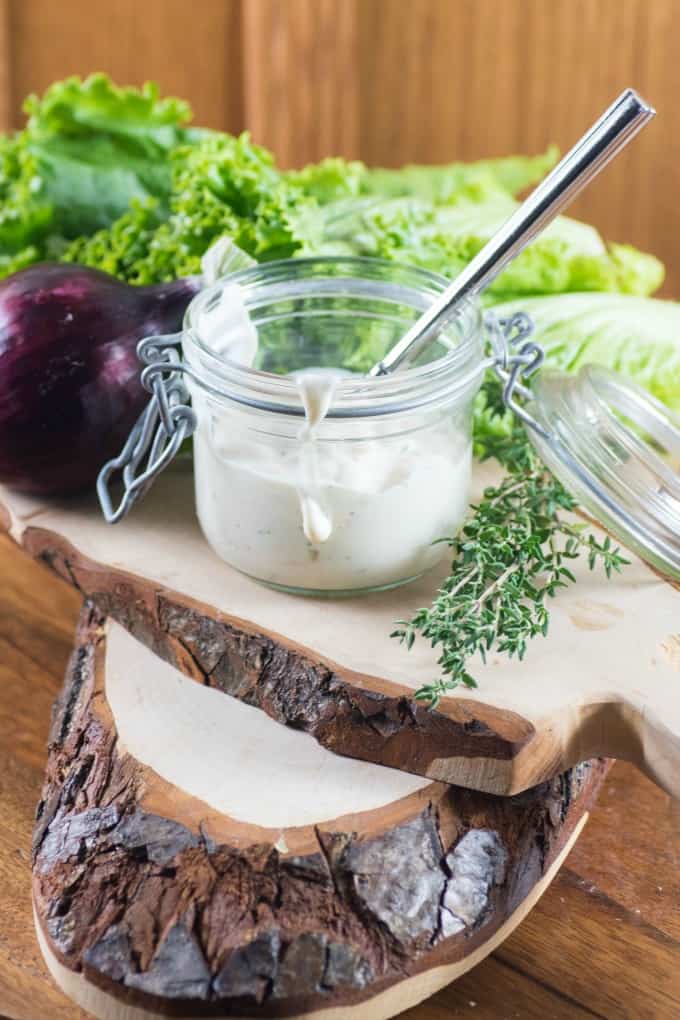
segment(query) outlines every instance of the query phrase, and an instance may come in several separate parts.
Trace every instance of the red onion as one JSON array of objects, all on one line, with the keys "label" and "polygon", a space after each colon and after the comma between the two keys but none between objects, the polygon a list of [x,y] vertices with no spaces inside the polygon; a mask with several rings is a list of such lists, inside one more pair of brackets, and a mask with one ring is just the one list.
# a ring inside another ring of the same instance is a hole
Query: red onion
[{"label": "red onion", "polygon": [[0,282],[0,481],[23,491],[43,495],[70,493],[92,485],[103,462],[118,453],[149,397],[139,382],[140,365],[136,355],[136,343],[145,336],[179,331],[186,306],[203,284],[201,276],[149,287],[133,287],[102,272],[80,266],[47,263],[29,267]]}]

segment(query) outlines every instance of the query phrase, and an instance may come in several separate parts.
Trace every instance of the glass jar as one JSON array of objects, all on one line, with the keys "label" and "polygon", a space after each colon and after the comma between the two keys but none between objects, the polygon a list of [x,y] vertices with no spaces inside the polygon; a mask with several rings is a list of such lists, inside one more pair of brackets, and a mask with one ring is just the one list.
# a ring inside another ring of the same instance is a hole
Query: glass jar
[{"label": "glass jar", "polygon": [[[472,404],[484,371],[482,318],[476,305],[465,306],[414,366],[393,375],[374,378],[365,375],[446,286],[447,280],[413,267],[360,258],[314,258],[281,261],[249,268],[203,291],[192,301],[185,318],[182,347],[197,426],[194,438],[194,470],[197,514],[205,536],[218,555],[241,572],[276,588],[301,594],[338,595],[385,589],[413,580],[435,564],[447,548],[435,541],[455,534],[468,508],[472,451],[471,428]],[[236,285],[258,336],[257,351],[252,366],[229,360],[209,336],[225,287]],[[311,435],[297,372],[314,368],[347,370],[335,383],[329,409]]]}]

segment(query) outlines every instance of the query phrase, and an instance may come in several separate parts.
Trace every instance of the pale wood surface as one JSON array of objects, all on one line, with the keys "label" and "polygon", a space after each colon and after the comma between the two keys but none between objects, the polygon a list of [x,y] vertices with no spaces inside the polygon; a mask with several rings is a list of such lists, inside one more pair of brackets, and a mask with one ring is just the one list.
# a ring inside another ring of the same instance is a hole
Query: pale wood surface
[{"label": "pale wood surface", "polygon": [[[552,600],[550,634],[531,643],[524,662],[493,654],[486,665],[473,665],[480,686],[476,691],[461,690],[441,700],[438,711],[451,720],[462,711],[490,710],[496,730],[512,732],[513,753],[462,751],[457,736],[438,748],[436,755],[416,759],[412,751],[429,742],[425,731],[414,731],[407,752],[391,759],[396,749],[382,743],[349,747],[338,740],[328,746],[384,764],[391,764],[427,777],[499,793],[518,792],[596,754],[634,761],[663,786],[680,796],[680,696],[678,692],[680,592],[630,554],[631,564],[609,581],[601,572],[590,573],[582,557],[573,568],[579,582]],[[173,592],[199,606],[209,619],[224,619],[242,630],[263,634],[327,666],[353,689],[407,697],[438,674],[437,653],[422,639],[409,651],[389,636],[395,624],[432,600],[445,565],[412,584],[380,595],[332,601],[291,596],[272,591],[240,575],[217,558],[205,542],[194,515],[192,477],[179,472],[166,474],[125,522],[111,529],[92,500],[61,505],[25,499],[0,488],[0,503],[11,512],[13,538],[31,546],[36,554],[51,553],[52,536],[61,536],[89,563],[98,564],[100,591],[110,567],[123,583],[130,574],[148,591]],[[476,468],[475,488],[489,481],[488,468]]]},{"label": "pale wood surface", "polygon": [[[599,1016],[611,1020],[673,1020],[680,1010],[680,883],[680,820],[671,810],[669,799],[629,766],[616,765],[582,838],[555,882],[523,925],[488,960],[422,1005],[404,1014],[405,1020],[441,1020],[464,1017],[473,1020],[499,1020],[502,1016],[527,1020],[580,1020]],[[33,812],[42,780],[50,704],[57,690],[70,649],[80,600],[77,594],[30,561],[6,538],[0,538],[0,800],[0,1014],[12,1020],[85,1020],[85,1014],[72,1006],[48,979],[33,934],[29,889],[29,849]]]},{"label": "pale wood surface", "polygon": [[667,294],[680,291],[680,208],[675,198],[680,188],[680,134],[676,98],[680,90],[680,63],[676,54],[680,17],[679,0],[281,0],[148,0],[144,5],[131,0],[3,0],[0,17],[7,11],[7,44],[0,43],[0,125],[19,124],[22,97],[67,74],[104,69],[123,82],[137,83],[150,78],[192,102],[198,123],[229,130],[251,129],[256,139],[274,148],[285,165],[297,165],[335,153],[380,165],[457,160],[543,149],[550,141],[567,148],[621,88],[633,84],[658,108],[660,117],[573,206],[573,214],[593,221],[611,240],[628,241],[655,252],[669,264]]},{"label": "pale wood surface", "polygon": [[[282,726],[252,706],[224,697],[221,693],[189,679],[140,643],[113,620],[107,626],[105,673],[107,699],[121,746],[135,759],[188,794],[208,804],[215,811],[252,826],[268,828],[273,842],[284,829],[320,824],[350,814],[372,812],[431,785],[427,780],[397,770],[331,754],[305,733]],[[422,800],[418,797],[416,812],[422,810]]]}]

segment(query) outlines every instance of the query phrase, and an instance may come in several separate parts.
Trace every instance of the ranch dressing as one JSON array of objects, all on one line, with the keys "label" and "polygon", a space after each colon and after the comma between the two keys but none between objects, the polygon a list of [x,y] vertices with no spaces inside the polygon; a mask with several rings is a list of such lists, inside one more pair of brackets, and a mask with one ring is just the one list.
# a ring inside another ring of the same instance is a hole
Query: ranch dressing
[{"label": "ranch dressing", "polygon": [[305,536],[312,545],[318,545],[328,540],[333,530],[331,511],[324,505],[319,460],[320,453],[317,440],[319,426],[328,413],[340,378],[352,374],[340,369],[309,368],[292,373],[291,377],[295,383],[305,411],[305,422],[300,431],[303,476],[298,492],[302,517],[302,525]]},{"label": "ranch dressing", "polygon": [[[289,373],[298,391],[305,413],[305,424],[300,428],[299,438],[302,445],[301,476],[298,490],[303,530],[311,545],[325,542],[332,532],[332,521],[329,509],[323,507],[318,459],[317,436],[318,427],[329,411],[339,380],[352,374],[345,370],[313,367]],[[247,311],[238,284],[224,286],[217,306],[206,315],[202,330],[205,342],[215,351],[240,364],[252,367],[259,348],[258,334]]]},{"label": "ranch dressing", "polygon": [[[380,426],[367,424],[359,438],[328,439],[327,417],[342,378],[352,374],[338,369],[310,368],[290,373],[305,412],[304,423],[290,434],[276,434],[258,413],[231,414],[210,405],[204,394],[193,396],[205,404],[194,441],[198,514],[203,530],[217,554],[241,571],[273,585],[308,592],[345,592],[389,586],[417,576],[437,562],[446,547],[431,543],[454,532],[465,514],[471,466],[470,437],[457,428],[449,415],[412,417],[407,431],[380,432]],[[203,338],[215,351],[251,367],[257,354],[257,334],[236,286],[226,286],[220,303],[200,326]]]}]

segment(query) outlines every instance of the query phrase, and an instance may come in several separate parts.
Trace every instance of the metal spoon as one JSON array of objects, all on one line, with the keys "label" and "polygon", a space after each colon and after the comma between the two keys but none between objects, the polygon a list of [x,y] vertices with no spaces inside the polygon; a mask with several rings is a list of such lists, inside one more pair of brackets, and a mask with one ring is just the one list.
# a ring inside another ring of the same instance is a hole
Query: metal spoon
[{"label": "metal spoon", "polygon": [[454,316],[459,305],[465,299],[477,295],[518,255],[639,131],[656,113],[633,89],[626,89],[493,236],[466,267],[388,353],[370,372],[371,376],[385,375],[411,362]]}]

